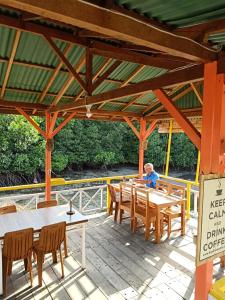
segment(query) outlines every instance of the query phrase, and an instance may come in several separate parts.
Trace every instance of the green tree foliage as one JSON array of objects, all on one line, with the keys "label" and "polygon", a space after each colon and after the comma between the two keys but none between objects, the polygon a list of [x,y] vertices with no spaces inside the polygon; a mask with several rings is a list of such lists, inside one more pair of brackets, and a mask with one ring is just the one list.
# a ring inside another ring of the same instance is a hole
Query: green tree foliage
[{"label": "green tree foliage", "polygon": [[[86,120],[83,121],[74,119],[67,124],[54,138],[54,148],[52,160],[52,166],[53,172],[59,175],[63,171],[67,169],[80,169],[85,167],[104,168],[115,165],[134,164],[138,164],[138,140],[130,128],[125,123],[113,122],[101,122]],[[38,132],[21,116],[0,115],[0,175],[9,174],[18,174],[24,177],[29,181],[33,181],[33,178],[44,171],[45,142]],[[176,169],[190,168],[194,168],[197,158],[197,151],[185,134],[173,134],[171,153],[170,166]],[[156,168],[164,168],[168,138],[168,134],[159,134],[156,129],[148,140],[148,145],[145,154],[145,161],[153,163]],[[40,118],[36,118],[36,120],[43,129],[45,125],[44,120]],[[61,121],[59,119],[57,126]]]}]

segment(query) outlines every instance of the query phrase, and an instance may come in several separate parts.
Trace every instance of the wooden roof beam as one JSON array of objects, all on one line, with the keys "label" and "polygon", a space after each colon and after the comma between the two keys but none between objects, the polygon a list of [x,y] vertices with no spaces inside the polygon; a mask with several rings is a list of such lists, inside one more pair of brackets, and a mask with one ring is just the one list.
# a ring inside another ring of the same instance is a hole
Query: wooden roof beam
[{"label": "wooden roof beam", "polygon": [[83,99],[77,100],[74,104],[70,104],[55,108],[60,111],[74,109],[90,104],[88,105],[100,104],[104,102],[109,102],[113,100],[118,99],[125,97],[146,93],[159,88],[165,88],[173,86],[181,83],[185,84],[186,83],[202,80],[203,76],[204,66],[202,65],[196,65],[191,67],[176,71],[167,73],[155,78],[149,79],[141,82],[106,92]]},{"label": "wooden roof beam", "polygon": [[66,2],[63,0],[57,0],[57,4],[53,1],[19,0],[0,0],[0,4],[24,11],[36,14],[46,18],[89,30],[92,30],[121,40],[148,47],[168,53],[172,55],[184,57],[193,61],[202,62],[209,62],[217,59],[217,55],[214,51],[192,41],[173,34],[165,30],[163,30],[140,21],[125,14],[120,13],[100,7],[94,5],[90,3],[81,1],[72,1]]},{"label": "wooden roof beam", "polygon": [[30,109],[45,110],[49,107],[47,105],[35,103],[21,102],[6,100],[0,100],[0,107],[8,108],[11,107],[16,107]]},{"label": "wooden roof beam", "polygon": [[201,105],[203,105],[203,98],[199,90],[195,84],[193,83],[191,83],[191,86],[193,90]]},{"label": "wooden roof beam", "polygon": [[170,58],[167,57],[144,54],[127,49],[123,49],[123,47],[117,47],[100,42],[93,42],[91,45],[91,49],[94,54],[106,57],[110,57],[115,59],[120,60],[136,63],[144,65],[152,66],[160,68],[169,69],[175,69],[179,67],[181,67],[188,64],[187,62],[183,62],[178,60],[174,60],[171,56]]},{"label": "wooden roof beam", "polygon": [[1,98],[3,98],[10,74],[13,63],[14,58],[16,54],[17,47],[18,47],[21,34],[21,32],[22,31],[18,30],[15,35],[14,43],[13,44],[12,49],[8,63],[8,64],[5,75],[1,90],[0,97]]},{"label": "wooden roof beam", "polygon": [[173,103],[171,99],[167,96],[165,92],[160,89],[154,90],[155,94],[159,100],[167,110],[180,126],[184,131],[186,134],[197,148],[200,149],[201,145],[201,135],[193,125],[182,113]]}]

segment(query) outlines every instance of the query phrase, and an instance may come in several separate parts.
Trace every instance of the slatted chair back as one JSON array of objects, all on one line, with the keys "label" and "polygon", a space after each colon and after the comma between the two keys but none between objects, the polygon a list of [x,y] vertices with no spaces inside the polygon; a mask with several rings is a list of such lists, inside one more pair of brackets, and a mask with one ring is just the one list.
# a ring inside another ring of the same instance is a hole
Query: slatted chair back
[{"label": "slatted chair back", "polygon": [[4,235],[3,252],[3,257],[7,257],[10,261],[14,261],[22,259],[27,258],[32,251],[33,245],[33,228],[27,228],[29,229],[18,230],[20,231],[9,232]]},{"label": "slatted chair back", "polygon": [[53,206],[57,206],[58,202],[57,204],[57,200],[51,200],[47,201],[43,201],[38,203],[37,206],[38,209],[42,208],[53,207]]},{"label": "slatted chair back", "polygon": [[135,188],[134,208],[134,211],[140,211],[140,209],[144,211],[145,211],[145,216],[147,217],[149,213],[150,210],[151,212],[155,209],[151,201],[151,192],[150,194],[149,190],[146,190],[139,188]]},{"label": "slatted chair back", "polygon": [[110,184],[106,185],[108,186],[109,194],[110,192],[111,201],[113,202],[117,202],[116,196],[116,192],[114,187],[112,187],[114,186]]},{"label": "slatted chair back", "polygon": [[170,186],[169,195],[177,197],[183,199],[185,199],[185,187],[180,185],[172,184]]},{"label": "slatted chair back", "polygon": [[134,186],[131,184],[125,182],[121,182],[120,185],[120,204],[123,204],[123,202],[130,202],[128,201],[132,202],[133,201],[134,191]]},{"label": "slatted chair back", "polygon": [[158,179],[156,182],[156,190],[159,190],[157,191],[162,192],[166,194],[169,194],[171,184],[169,182],[162,180]]},{"label": "slatted chair back", "polygon": [[61,222],[59,223],[58,223],[42,227],[39,238],[39,241],[38,250],[44,253],[47,253],[55,251],[59,249],[61,247],[60,246],[65,239],[66,229],[66,222]]},{"label": "slatted chair back", "polygon": [[0,215],[11,213],[17,212],[16,206],[14,205],[7,205],[9,206],[0,207]]}]

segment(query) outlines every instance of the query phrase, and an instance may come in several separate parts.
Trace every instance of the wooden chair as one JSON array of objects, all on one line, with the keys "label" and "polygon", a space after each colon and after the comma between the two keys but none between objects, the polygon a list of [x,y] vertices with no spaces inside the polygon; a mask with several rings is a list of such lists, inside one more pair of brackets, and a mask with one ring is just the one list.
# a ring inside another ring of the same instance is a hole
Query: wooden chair
[{"label": "wooden chair", "polygon": [[109,214],[110,216],[113,212],[113,208],[115,210],[114,217],[114,221],[117,221],[118,214],[119,208],[119,198],[117,197],[115,187],[114,189],[113,185],[109,184],[107,184],[110,195],[111,200],[109,210]]},{"label": "wooden chair", "polygon": [[[168,229],[168,236],[169,238],[172,231],[172,220],[176,218],[181,218],[181,228],[175,230],[181,230],[183,236],[185,233],[185,221],[184,223],[185,217],[185,205],[179,205],[177,206],[173,206],[164,210],[163,212],[164,218],[164,222],[167,223]],[[178,185],[174,184],[170,184],[170,186],[169,195],[177,198],[183,200],[185,200],[185,187]]]},{"label": "wooden chair", "polygon": [[0,207],[0,215],[5,214],[17,212],[16,206],[14,205],[10,205],[6,206]]},{"label": "wooden chair", "polygon": [[[33,228],[30,228],[22,230],[6,233],[4,236],[2,255],[3,263],[3,295],[6,296],[7,292],[7,275],[11,275],[12,262],[15,261],[23,259],[28,262],[27,263],[27,268],[29,271],[31,286],[33,285],[32,268],[32,262],[31,257],[32,259],[33,237]],[[26,265],[25,268],[26,270]]]},{"label": "wooden chair", "polygon": [[[150,195],[149,191],[144,190],[139,188],[135,188],[134,207],[134,217],[133,232],[136,232],[137,228],[137,220],[140,219],[145,227],[145,240],[148,240],[150,236],[151,225],[153,224],[155,228],[156,226],[156,209],[151,203]],[[164,214],[160,213],[160,233],[162,236],[163,230],[163,215]]]},{"label": "wooden chair", "polygon": [[38,209],[43,208],[51,207],[56,206],[58,205],[56,204],[58,204],[56,200],[51,200],[47,201],[43,201],[38,203],[37,206]]},{"label": "wooden chair", "polygon": [[130,218],[131,218],[131,230],[133,227],[133,205],[134,193],[134,189],[133,185],[126,183],[122,182],[121,184],[120,182],[120,190],[119,209],[119,221],[120,225],[122,223],[122,219],[125,219],[126,217],[123,218],[124,211],[125,212],[127,212],[129,216],[127,217]]},{"label": "wooden chair", "polygon": [[158,179],[156,182],[156,190],[163,193],[168,194],[169,194],[170,189],[170,185],[172,185],[168,182],[163,180]]},{"label": "wooden chair", "polygon": [[[43,208],[53,207],[58,205],[57,200],[50,200],[48,201],[43,201],[38,203],[37,206],[38,209]],[[65,233],[64,246],[64,256],[67,257],[68,257],[67,240],[66,234]],[[56,263],[57,263],[57,257],[53,252],[53,262]]]},{"label": "wooden chair", "polygon": [[61,249],[61,245],[64,240],[65,240],[66,228],[66,222],[62,222],[58,223],[42,227],[38,241],[34,241],[34,244],[33,249],[37,257],[38,279],[40,288],[42,285],[42,274],[44,258],[45,254],[50,253],[57,253],[58,250],[60,254],[60,258],[62,273],[62,279],[64,276],[64,270],[63,259]]}]

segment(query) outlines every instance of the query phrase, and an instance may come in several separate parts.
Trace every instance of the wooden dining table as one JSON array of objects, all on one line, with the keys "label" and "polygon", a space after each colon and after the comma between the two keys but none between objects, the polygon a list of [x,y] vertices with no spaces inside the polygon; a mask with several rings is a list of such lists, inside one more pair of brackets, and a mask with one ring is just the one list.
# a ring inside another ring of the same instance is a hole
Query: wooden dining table
[{"label": "wooden dining table", "polygon": [[[4,235],[5,233],[24,229],[29,228],[33,228],[36,233],[40,232],[41,228],[45,226],[60,222],[66,222],[67,229],[76,227],[80,223],[82,232],[81,243],[82,262],[81,264],[82,268],[86,267],[85,242],[85,233],[86,223],[88,222],[88,218],[76,211],[74,215],[69,215],[66,213],[69,209],[69,205],[59,205],[53,207],[43,208],[35,210],[26,210],[8,214],[0,215],[0,241],[3,241]],[[0,248],[0,296],[3,292],[2,275],[2,242]]]},{"label": "wooden dining table", "polygon": [[[181,226],[182,230],[181,231],[181,235],[185,235],[185,211],[186,199],[181,199],[180,197],[172,196],[166,194],[147,187],[143,185],[137,184],[133,184],[134,188],[138,186],[138,193],[142,193],[141,192],[140,190],[147,191],[150,193],[150,201],[152,205],[156,208],[156,230],[155,234],[156,238],[155,242],[158,243],[156,244],[160,243],[161,236],[160,227],[160,213],[163,209],[172,207],[173,206],[180,206],[181,208]],[[113,184],[114,187],[117,192],[120,192],[120,185],[118,184]],[[144,196],[147,193],[143,193]]]}]

